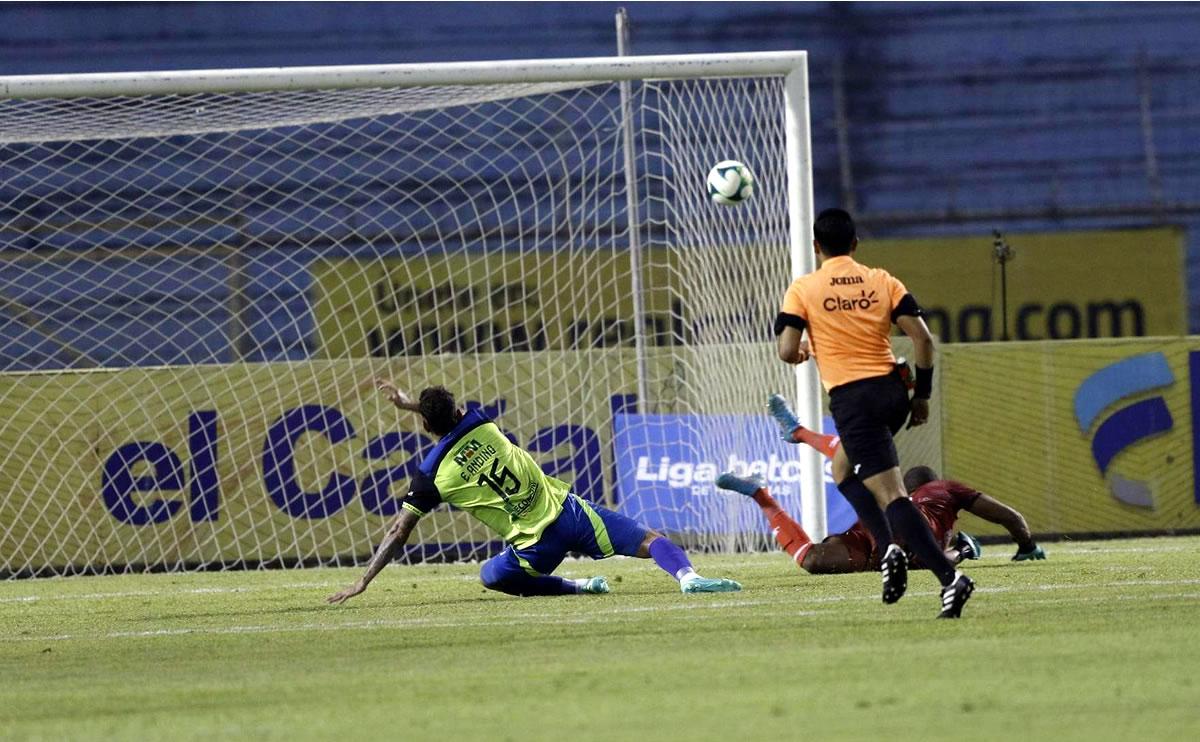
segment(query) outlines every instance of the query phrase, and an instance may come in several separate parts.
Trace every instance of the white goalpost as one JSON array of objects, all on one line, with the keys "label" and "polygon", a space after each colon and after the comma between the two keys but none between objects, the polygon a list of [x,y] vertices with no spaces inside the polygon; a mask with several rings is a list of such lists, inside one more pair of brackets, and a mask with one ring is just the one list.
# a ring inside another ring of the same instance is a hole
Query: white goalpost
[{"label": "white goalpost", "polygon": [[[770,542],[759,512],[744,498],[715,491],[713,477],[726,466],[763,474],[816,540],[826,535],[823,462],[816,450],[783,445],[765,411],[766,394],[780,390],[794,399],[802,424],[821,428],[821,396],[812,363],[793,370],[776,359],[770,325],[790,278],[812,270],[812,174],[806,56],[801,52],[430,64],[0,77],[0,576],[353,563],[369,556],[431,440],[373,390],[372,378],[391,378],[411,392],[439,383],[488,413],[550,473],[573,483],[577,492],[705,549],[763,548]],[[422,520],[405,560],[480,558],[496,548],[493,537],[460,513],[441,509]],[[744,161],[757,175],[755,196],[734,208],[713,204],[704,190],[707,169],[725,158]]]}]

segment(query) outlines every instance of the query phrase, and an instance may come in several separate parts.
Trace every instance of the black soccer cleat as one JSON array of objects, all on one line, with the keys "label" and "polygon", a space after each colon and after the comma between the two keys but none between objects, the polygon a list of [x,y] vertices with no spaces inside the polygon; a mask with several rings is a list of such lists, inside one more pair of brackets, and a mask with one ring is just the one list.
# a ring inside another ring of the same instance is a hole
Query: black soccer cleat
[{"label": "black soccer cleat", "polygon": [[905,552],[898,545],[893,543],[889,546],[881,560],[881,567],[883,588],[882,599],[885,604],[894,604],[904,595],[907,585],[907,558]]},{"label": "black soccer cleat", "polygon": [[954,581],[943,589],[941,593],[942,599],[942,610],[938,617],[940,619],[960,618],[963,608],[975,589],[975,584],[969,577],[962,573],[956,571]]}]

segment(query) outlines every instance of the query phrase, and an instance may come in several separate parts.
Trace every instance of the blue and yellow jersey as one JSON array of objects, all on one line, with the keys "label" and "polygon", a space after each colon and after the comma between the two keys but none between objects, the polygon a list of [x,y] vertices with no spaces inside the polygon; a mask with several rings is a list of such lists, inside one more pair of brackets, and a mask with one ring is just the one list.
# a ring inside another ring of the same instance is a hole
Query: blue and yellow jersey
[{"label": "blue and yellow jersey", "polygon": [[455,428],[443,438],[424,460],[412,482],[412,489],[402,506],[420,517],[445,502],[471,514],[516,548],[526,548],[538,542],[544,530],[559,517],[570,488],[569,484],[545,474],[529,453],[512,443],[491,419],[476,410],[466,414]]}]

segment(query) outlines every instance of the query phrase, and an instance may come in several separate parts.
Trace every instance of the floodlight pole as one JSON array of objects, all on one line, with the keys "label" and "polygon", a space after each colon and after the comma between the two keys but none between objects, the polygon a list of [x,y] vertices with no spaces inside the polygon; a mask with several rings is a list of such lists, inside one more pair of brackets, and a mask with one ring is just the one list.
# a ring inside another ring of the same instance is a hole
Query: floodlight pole
[{"label": "floodlight pole", "polygon": [[999,264],[1000,270],[1001,286],[1000,295],[1001,301],[1002,331],[1001,340],[1006,341],[1010,340],[1008,321],[1008,298],[1007,275],[1007,265],[1014,257],[1013,251],[1004,238],[1000,230],[996,229],[993,233],[994,240],[993,245],[993,258]]}]

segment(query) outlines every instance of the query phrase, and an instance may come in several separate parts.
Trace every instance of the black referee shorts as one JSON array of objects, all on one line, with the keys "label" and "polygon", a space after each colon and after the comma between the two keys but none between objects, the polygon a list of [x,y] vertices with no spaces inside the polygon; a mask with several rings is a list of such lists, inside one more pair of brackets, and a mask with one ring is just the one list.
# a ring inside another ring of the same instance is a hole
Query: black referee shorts
[{"label": "black referee shorts", "polygon": [[856,467],[859,479],[865,479],[899,465],[893,437],[904,425],[908,418],[910,406],[907,388],[897,372],[882,376],[858,380],[836,387],[830,391],[830,410],[843,447],[852,466]]}]

